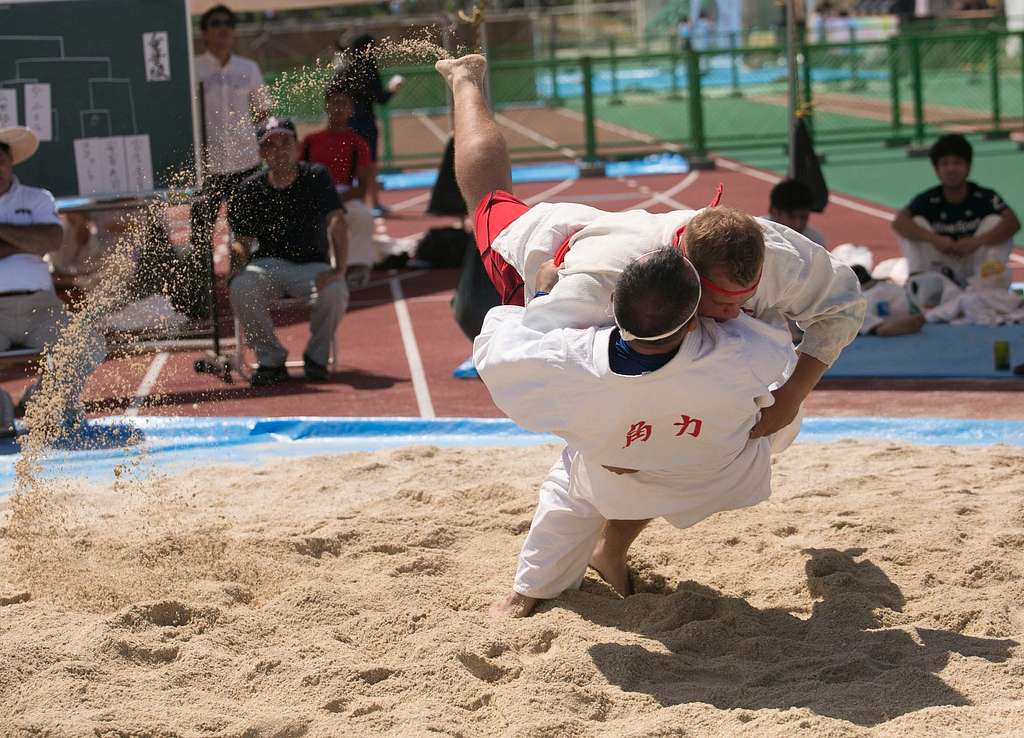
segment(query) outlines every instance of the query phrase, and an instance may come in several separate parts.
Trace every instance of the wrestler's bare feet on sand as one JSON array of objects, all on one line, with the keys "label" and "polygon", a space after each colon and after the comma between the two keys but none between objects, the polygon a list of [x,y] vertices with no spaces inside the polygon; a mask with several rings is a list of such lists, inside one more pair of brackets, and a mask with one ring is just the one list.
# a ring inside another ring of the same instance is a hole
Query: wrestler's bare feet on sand
[{"label": "wrestler's bare feet on sand", "polygon": [[526,596],[513,591],[493,604],[489,609],[490,615],[498,617],[503,617],[520,618],[529,616],[532,612],[539,601],[538,599]]},{"label": "wrestler's bare feet on sand", "polygon": [[481,87],[486,74],[487,61],[484,56],[477,54],[470,54],[454,59],[443,59],[436,62],[435,68],[445,79],[454,92],[457,83],[467,81]]},{"label": "wrestler's bare feet on sand", "polygon": [[625,598],[633,594],[633,590],[628,565],[626,559],[625,552],[612,551],[603,536],[598,542],[590,559],[590,567],[596,571],[598,575],[620,595]]}]

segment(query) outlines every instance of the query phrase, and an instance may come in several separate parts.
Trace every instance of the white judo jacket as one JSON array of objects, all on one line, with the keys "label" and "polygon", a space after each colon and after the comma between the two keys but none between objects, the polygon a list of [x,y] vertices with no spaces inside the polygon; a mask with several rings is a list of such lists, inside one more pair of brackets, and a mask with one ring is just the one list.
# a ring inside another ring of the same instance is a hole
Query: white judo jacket
[{"label": "white judo jacket", "polygon": [[[523,324],[543,331],[563,327],[579,328],[612,325],[611,294],[623,268],[645,252],[676,243],[682,227],[700,211],[684,210],[655,214],[640,210],[612,213],[573,203],[540,203],[515,220],[494,239],[491,247],[521,274],[524,280],[527,311]],[[831,257],[826,250],[788,227],[757,217],[764,234],[766,248],[764,269],[758,288],[742,309],[765,322],[795,321],[805,334],[798,350],[830,366],[859,332],[866,308],[856,277],[850,268]],[[556,286],[536,305],[533,300],[538,267],[555,253],[568,237],[569,247]]]},{"label": "white judo jacket", "polygon": [[[714,512],[755,504],[770,496],[770,440],[748,438],[760,409],[774,402],[769,391],[780,383],[796,359],[788,333],[746,316],[722,324],[705,318],[687,336],[675,357],[665,367],[641,376],[614,375],[609,366],[609,344],[613,328],[542,330],[525,324],[529,307],[504,306],[491,309],[474,344],[474,362],[496,405],[525,429],[556,434],[566,441],[571,453],[570,494],[588,499],[606,519],[638,519],[671,515],[679,525],[693,524]],[[614,474],[606,466],[640,470],[632,474]],[[537,307],[554,296],[536,298]]]}]

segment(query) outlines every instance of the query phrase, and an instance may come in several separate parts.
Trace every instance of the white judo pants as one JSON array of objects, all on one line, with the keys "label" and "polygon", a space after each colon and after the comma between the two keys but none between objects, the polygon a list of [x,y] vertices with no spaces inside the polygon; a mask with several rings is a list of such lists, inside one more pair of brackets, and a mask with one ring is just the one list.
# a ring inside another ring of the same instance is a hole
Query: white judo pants
[{"label": "white judo pants", "polygon": [[[1000,244],[983,247],[968,255],[962,256],[942,253],[928,242],[913,241],[898,236],[898,243],[902,253],[907,260],[908,273],[912,275],[921,272],[935,271],[940,272],[945,268],[950,270],[955,281],[962,285],[966,285],[970,277],[978,273],[981,265],[987,261],[997,261],[1005,265],[1013,248],[1012,240]],[[990,214],[981,220],[974,235],[980,235],[993,229],[1002,220],[1000,215]],[[928,230],[933,230],[927,220],[919,215],[912,220],[918,225]]]},{"label": "white judo pants", "polygon": [[[591,502],[569,493],[570,448],[566,447],[541,484],[538,505],[528,534],[520,553],[513,589],[517,593],[539,599],[548,599],[556,597],[565,590],[579,588],[585,575],[592,554],[606,521]],[[802,422],[803,412],[802,407],[797,418],[789,425],[770,437],[772,454],[779,453],[789,446],[798,434]],[[664,516],[667,521],[677,527],[688,527],[674,522],[672,516]]]}]

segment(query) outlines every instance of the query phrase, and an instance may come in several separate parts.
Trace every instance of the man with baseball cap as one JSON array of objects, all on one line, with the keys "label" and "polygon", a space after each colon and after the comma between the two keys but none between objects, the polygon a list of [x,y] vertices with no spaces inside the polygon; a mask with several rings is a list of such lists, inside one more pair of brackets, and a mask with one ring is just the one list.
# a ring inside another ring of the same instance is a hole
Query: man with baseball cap
[{"label": "man with baseball cap", "polygon": [[[30,158],[38,148],[38,139],[31,130],[21,127],[0,128],[0,351],[15,349],[32,349],[40,351],[53,345],[70,319],[64,303],[55,293],[49,269],[42,256],[61,247],[63,230],[52,194],[47,190],[23,185],[13,173],[14,166]],[[80,362],[72,366],[62,367],[58,390],[64,399],[64,411],[67,421],[80,417],[79,395],[88,377],[105,358],[106,346],[102,335],[83,335],[84,344]]]},{"label": "man with baseball cap", "polygon": [[343,208],[328,170],[320,164],[300,161],[295,124],[288,118],[271,116],[263,121],[257,129],[259,152],[267,168],[245,180],[229,202],[228,220],[249,261],[230,283],[231,306],[244,327],[246,340],[257,356],[259,367],[250,379],[253,386],[268,386],[287,380],[287,351],[276,339],[269,310],[271,301],[286,296],[303,298],[312,302],[311,336],[304,353],[304,374],[308,381],[325,381],[329,378],[327,366],[334,335],[348,304],[349,293],[345,277],[348,254],[348,231]]}]

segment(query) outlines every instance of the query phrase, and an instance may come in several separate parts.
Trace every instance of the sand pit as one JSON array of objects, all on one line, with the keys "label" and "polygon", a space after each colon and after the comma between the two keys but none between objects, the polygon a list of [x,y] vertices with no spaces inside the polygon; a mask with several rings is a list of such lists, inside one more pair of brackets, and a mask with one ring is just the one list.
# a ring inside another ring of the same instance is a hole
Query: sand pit
[{"label": "sand pit", "polygon": [[926,447],[866,441],[797,445],[777,461],[774,498],[756,508],[722,514],[684,532],[656,523],[634,548],[642,593],[622,601],[594,578],[524,621],[494,621],[483,611],[511,582],[515,557],[531,517],[536,486],[556,454],[552,446],[499,452],[419,448],[275,462],[263,468],[224,466],[151,482],[133,482],[130,472],[106,489],[63,488],[29,512],[34,528],[5,511],[0,539],[0,736],[178,736],[254,738],[309,736],[850,736],[1019,735],[1024,719],[1024,461],[1017,447]]}]

